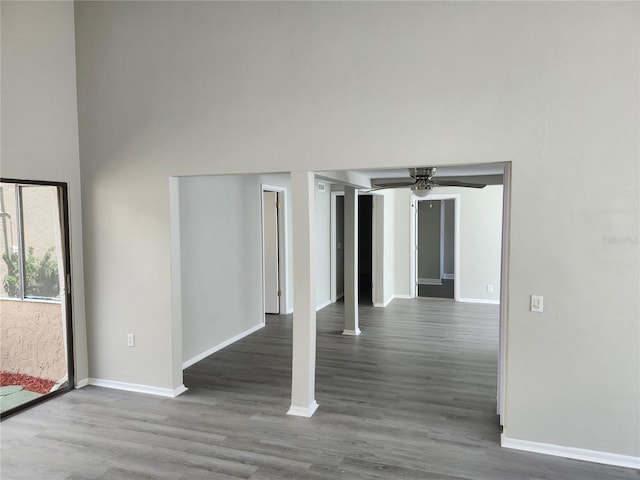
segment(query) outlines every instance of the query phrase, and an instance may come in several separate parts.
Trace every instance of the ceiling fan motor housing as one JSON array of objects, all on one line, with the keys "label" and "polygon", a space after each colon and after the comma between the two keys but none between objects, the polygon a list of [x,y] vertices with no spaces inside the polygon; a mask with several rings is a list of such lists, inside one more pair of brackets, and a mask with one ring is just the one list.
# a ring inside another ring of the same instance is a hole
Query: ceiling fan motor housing
[{"label": "ceiling fan motor housing", "polygon": [[410,168],[409,170],[410,176],[418,181],[422,180],[426,181],[430,183],[435,173],[436,169],[435,167],[420,167],[418,168]]}]

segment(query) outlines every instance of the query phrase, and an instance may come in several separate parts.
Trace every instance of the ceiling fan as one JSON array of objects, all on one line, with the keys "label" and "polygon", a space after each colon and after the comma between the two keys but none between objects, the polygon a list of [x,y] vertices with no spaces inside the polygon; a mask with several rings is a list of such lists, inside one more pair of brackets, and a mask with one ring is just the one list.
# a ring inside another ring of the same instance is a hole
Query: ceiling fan
[{"label": "ceiling fan", "polygon": [[383,183],[385,181],[375,182],[378,187],[370,191],[374,191],[392,188],[405,188],[410,187],[414,195],[421,197],[425,197],[429,195],[434,187],[448,186],[474,188],[484,188],[487,184],[465,182],[453,180],[434,180],[434,175],[437,167],[421,167],[417,168],[409,168],[409,174],[412,180],[397,182]]}]

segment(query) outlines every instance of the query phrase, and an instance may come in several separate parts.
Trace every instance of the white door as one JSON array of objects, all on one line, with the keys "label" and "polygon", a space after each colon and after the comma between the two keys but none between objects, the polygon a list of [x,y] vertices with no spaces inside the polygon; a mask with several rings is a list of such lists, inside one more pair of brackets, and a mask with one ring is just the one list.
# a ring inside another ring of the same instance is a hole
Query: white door
[{"label": "white door", "polygon": [[264,269],[264,291],[265,313],[274,314],[280,314],[279,303],[279,280],[278,229],[278,193],[270,191],[263,191],[263,247]]}]

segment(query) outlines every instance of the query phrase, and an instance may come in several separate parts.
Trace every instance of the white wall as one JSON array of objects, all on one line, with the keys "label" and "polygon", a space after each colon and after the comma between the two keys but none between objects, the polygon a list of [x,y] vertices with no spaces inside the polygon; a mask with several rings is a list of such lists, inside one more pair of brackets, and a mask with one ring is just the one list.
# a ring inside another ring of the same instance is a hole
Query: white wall
[{"label": "white wall", "polygon": [[391,191],[383,192],[384,200],[383,220],[384,230],[384,249],[383,272],[383,301],[385,305],[392,300],[395,294],[395,201],[395,194]]},{"label": "white wall", "polygon": [[[331,203],[330,184],[322,180],[316,180],[315,185],[315,202],[316,224],[316,307],[323,307],[331,302]],[[318,188],[318,183],[323,183],[325,187],[325,191],[321,192]]]},{"label": "white wall", "polygon": [[392,190],[379,192],[373,196],[374,229],[372,233],[374,237],[375,270],[373,274],[374,292],[374,306],[385,306],[393,299],[395,292],[394,278],[395,272],[395,217],[394,213],[395,203],[395,195]]},{"label": "white wall", "polygon": [[13,179],[64,182],[68,184],[72,266],[72,290],[76,384],[86,383],[89,374],[86,342],[85,297],[83,267],[82,219],[76,88],[76,75],[73,2],[0,2],[0,4],[1,20],[1,112],[2,124],[0,146],[0,176]]},{"label": "white wall", "polygon": [[412,277],[411,256],[411,249],[414,248],[415,241],[411,229],[411,196],[408,190],[402,189],[394,189],[394,219],[395,223],[394,236],[394,275],[395,295],[401,297],[411,297],[411,285],[414,280]]},{"label": "white wall", "polygon": [[[483,189],[468,189],[439,188],[437,194],[459,193],[460,259],[460,287],[459,294],[461,300],[472,301],[477,300],[499,302],[500,295],[502,213],[503,189],[502,185],[489,185]],[[493,292],[487,292],[487,284],[493,286]]]},{"label": "white wall", "polygon": [[262,277],[261,194],[256,176],[203,176],[179,178],[181,280],[182,308],[182,336],[183,362],[187,362],[245,332],[262,324],[264,320]]},{"label": "white wall", "polygon": [[[180,380],[172,377],[169,250],[168,175],[306,171],[512,161],[513,172],[505,437],[640,457],[640,406],[639,191],[639,5],[635,2],[411,2],[286,2],[79,2],[75,4],[80,140],[85,217],[85,263],[92,369],[105,378],[172,387]],[[153,348],[127,350],[124,336],[130,327],[153,339]],[[545,313],[533,314],[527,310],[530,293],[545,294]],[[607,203],[594,191],[607,192]]]}]

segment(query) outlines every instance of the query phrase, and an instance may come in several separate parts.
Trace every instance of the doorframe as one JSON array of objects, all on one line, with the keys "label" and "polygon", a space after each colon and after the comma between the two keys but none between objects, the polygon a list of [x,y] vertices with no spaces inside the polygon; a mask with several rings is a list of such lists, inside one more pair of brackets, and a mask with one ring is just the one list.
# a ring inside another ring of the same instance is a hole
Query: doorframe
[{"label": "doorframe", "polygon": [[277,213],[278,245],[278,266],[279,288],[281,292],[279,299],[279,310],[280,314],[286,314],[291,312],[287,309],[288,293],[288,280],[287,276],[288,250],[287,207],[287,195],[288,191],[286,187],[271,184],[261,183],[260,188],[261,221],[262,251],[262,295],[263,315],[265,315],[265,267],[264,242],[264,191],[275,192],[278,194],[278,200],[280,204]]},{"label": "doorframe", "polygon": [[[344,191],[331,191],[330,194],[330,272],[330,299],[331,303],[336,303],[338,299],[337,292],[337,256],[336,252],[337,248],[337,197],[340,196],[344,197]],[[345,295],[343,291],[341,295]]]},{"label": "doorframe", "polygon": [[1,413],[0,418],[6,418],[49,399],[75,389],[76,384],[75,379],[75,366],[76,360],[74,346],[73,313],[72,282],[71,253],[68,189],[68,183],[64,182],[16,179],[0,177],[0,183],[9,183],[17,185],[56,187],[57,191],[58,207],[60,226],[60,238],[63,260],[63,283],[60,287],[64,292],[64,299],[61,303],[61,308],[65,314],[67,369],[67,385],[47,394],[18,406],[10,411]]},{"label": "doorframe", "polygon": [[[372,305],[380,304],[381,300],[379,301],[376,291],[376,283],[375,279],[377,266],[376,251],[378,241],[376,237],[378,234],[377,230],[376,211],[376,198],[381,195],[365,191],[357,191],[357,197],[370,196],[371,198],[371,209],[369,214],[371,215],[371,293]],[[358,223],[360,223],[360,216],[358,216]],[[360,279],[358,271],[358,281]],[[360,289],[360,285],[358,285],[358,290]]]},{"label": "doorframe", "polygon": [[508,308],[510,245],[511,209],[512,167],[511,161],[504,164],[503,179],[502,235],[501,240],[501,267],[500,290],[499,339],[499,344],[497,394],[497,411],[500,425],[505,426],[505,406],[506,384],[507,349],[507,340],[509,308]]},{"label": "doorframe", "polygon": [[[371,220],[372,224],[371,230],[372,234],[372,263],[371,267],[372,273],[371,290],[372,306],[381,305],[383,301],[383,292],[379,296],[377,291],[376,274],[378,266],[383,267],[382,258],[378,259],[376,250],[379,243],[382,244],[384,237],[384,225],[378,225],[376,210],[384,207],[379,203],[384,202],[384,196],[382,195],[364,191],[362,192],[358,191],[357,196],[372,196]],[[335,303],[338,299],[337,294],[337,260],[336,256],[337,242],[336,233],[337,229],[336,222],[337,196],[344,196],[344,191],[332,191],[330,203],[330,295],[331,303]]]},{"label": "doorframe", "polygon": [[460,298],[460,263],[459,259],[460,255],[460,194],[439,193],[432,193],[426,198],[418,197],[412,194],[411,199],[410,232],[410,241],[412,242],[410,252],[410,271],[411,287],[410,292],[411,298],[416,298],[418,295],[417,280],[418,282],[417,256],[418,243],[417,232],[417,204],[418,201],[443,200],[454,200],[454,208],[455,212],[454,225],[454,300],[457,302]]}]

